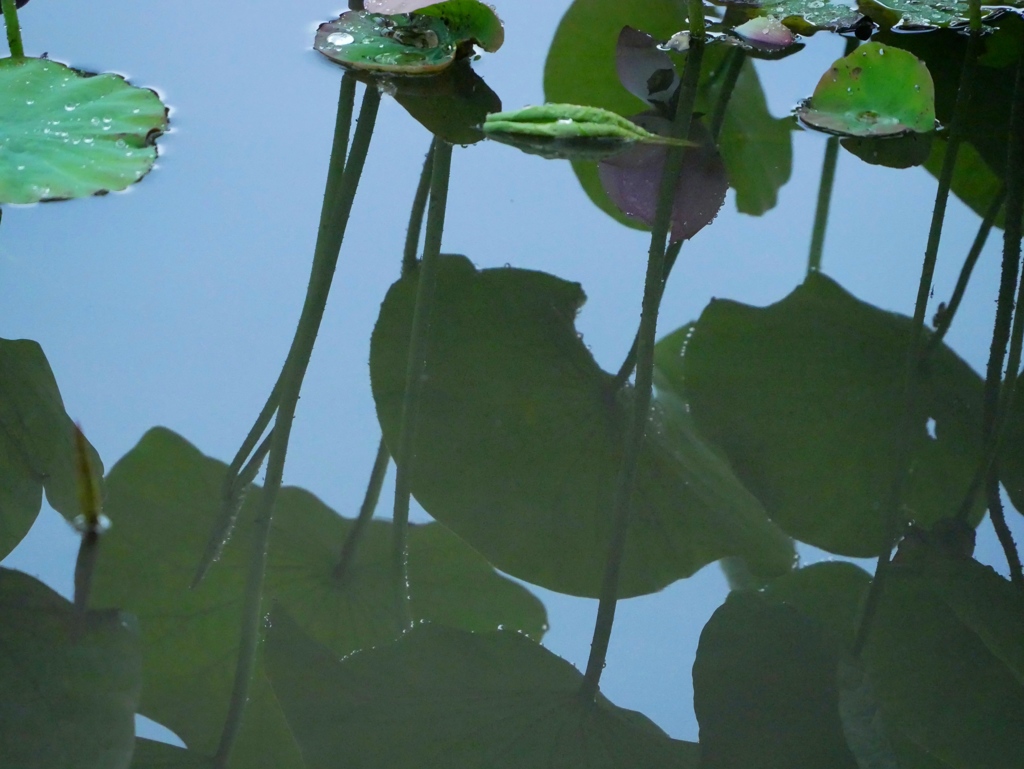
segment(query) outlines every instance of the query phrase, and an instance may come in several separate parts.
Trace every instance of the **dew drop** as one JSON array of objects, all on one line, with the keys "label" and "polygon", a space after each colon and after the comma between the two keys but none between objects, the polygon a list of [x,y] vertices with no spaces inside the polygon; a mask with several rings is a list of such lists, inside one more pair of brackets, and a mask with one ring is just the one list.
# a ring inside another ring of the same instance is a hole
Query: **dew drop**
[{"label": "dew drop", "polygon": [[350,34],[342,32],[336,32],[329,35],[326,39],[326,43],[336,46],[342,46],[350,44],[354,42],[354,37]]}]

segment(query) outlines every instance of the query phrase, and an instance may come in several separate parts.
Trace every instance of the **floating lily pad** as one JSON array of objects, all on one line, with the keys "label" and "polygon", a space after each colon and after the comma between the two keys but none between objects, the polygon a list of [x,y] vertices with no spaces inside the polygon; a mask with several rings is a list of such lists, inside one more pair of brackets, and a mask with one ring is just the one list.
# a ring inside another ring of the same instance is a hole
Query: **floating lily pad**
[{"label": "floating lily pad", "polygon": [[597,160],[613,156],[637,144],[672,145],[678,146],[690,143],[650,133],[632,121],[610,111],[594,107],[551,103],[523,108],[519,110],[488,115],[482,129],[487,137],[516,147],[531,154],[537,154],[550,159],[580,159]]},{"label": "floating lily pad", "polygon": [[340,766],[380,769],[411,767],[458,769],[563,769],[571,766],[592,769],[698,769],[700,751],[696,744],[672,739],[640,713],[616,707],[602,697],[591,703],[579,695],[583,677],[573,666],[527,638],[508,631],[472,634],[429,625],[418,627],[396,642],[352,655],[343,661],[312,641],[286,616],[275,612],[267,642],[267,664],[275,692],[287,714],[309,769],[329,769]]},{"label": "floating lily pad", "polygon": [[350,10],[337,19],[320,25],[315,36],[314,49],[335,62],[359,70],[403,74],[432,74],[447,68],[455,59],[457,43],[442,19],[436,17],[420,15],[397,15],[391,16]]},{"label": "floating lily pad", "polygon": [[443,20],[458,44],[473,43],[478,45],[485,51],[496,52],[504,43],[504,26],[492,7],[478,0],[449,0],[423,7],[416,11],[418,15],[434,16]]},{"label": "floating lily pad", "polygon": [[4,692],[0,702],[0,766],[8,769],[128,769],[134,745],[134,716],[142,684],[138,629],[133,618],[117,611],[77,612],[69,602],[32,577],[0,567],[0,691]]},{"label": "floating lily pad", "polygon": [[[913,30],[932,29],[964,24],[968,22],[970,3],[966,0],[857,0],[858,9],[881,27]],[[985,9],[982,13],[983,18],[992,13],[992,9]]]},{"label": "floating lily pad", "polygon": [[893,566],[884,589],[864,656],[887,720],[922,748],[953,769],[1000,769],[1017,764],[1024,753],[1024,598],[1016,587],[987,567],[968,558],[947,556],[930,545],[920,545]]},{"label": "floating lily pad", "polygon": [[769,0],[760,4],[762,14],[773,17],[781,21],[786,27],[799,34],[809,35],[821,30],[844,32],[853,29],[863,17],[860,12],[841,2],[833,2],[829,0],[782,0],[778,2]]},{"label": "floating lily pad", "polygon": [[0,60],[0,203],[32,203],[44,200],[68,199],[122,190],[141,179],[152,167],[158,153],[153,141],[167,128],[167,109],[153,91],[131,86],[122,77],[110,74],[94,75],[77,71],[55,61],[30,58]]},{"label": "floating lily pad", "polygon": [[894,135],[912,131],[924,133],[935,129],[935,95],[933,81],[925,64],[914,55],[900,49],[873,42],[862,45],[849,55],[836,61],[822,77],[811,97],[799,106],[797,113],[801,120],[810,126],[839,135],[862,136]]},{"label": "floating lily pad", "polygon": [[796,43],[796,37],[792,31],[773,15],[757,17],[734,28],[731,32],[740,38],[748,44],[762,50],[777,51],[787,48]]},{"label": "floating lily pad", "polygon": [[[682,353],[682,369],[666,369],[666,379],[690,405],[700,433],[724,450],[738,476],[757,497],[777,524],[797,539],[837,554],[865,557],[877,555],[883,546],[883,512],[889,503],[895,473],[901,471],[896,448],[904,404],[903,382],[912,320],[861,302],[821,273],[814,273],[784,300],[761,309],[726,300],[713,300],[705,309],[691,336],[673,334],[658,343],[658,360],[674,366]],[[982,454],[981,422],[982,380],[949,347],[941,346],[919,373],[918,402],[910,421],[911,468],[902,499],[904,515],[926,525],[953,514],[968,488]],[[984,514],[984,505],[977,504],[970,519],[975,526]],[[934,419],[934,438],[928,432],[928,419]]]},{"label": "floating lily pad", "polygon": [[[191,750],[207,756],[216,752],[234,678],[254,516],[263,492],[255,486],[248,495],[233,537],[198,588],[189,585],[213,522],[219,515],[225,464],[209,458],[169,430],[153,429],[109,472],[107,511],[114,525],[104,538],[93,589],[93,603],[131,607],[141,620],[146,685],[139,711],[173,730]],[[273,600],[285,606],[309,633],[339,656],[395,637],[391,583],[391,525],[372,521],[343,582],[332,575],[351,524],[307,492],[285,487],[277,500],[264,593],[268,611]],[[541,637],[546,622],[542,605],[524,589],[497,575],[481,557],[438,524],[412,527],[409,536],[412,615],[475,630],[492,629],[500,624]],[[258,659],[243,725],[230,766],[248,769],[299,769],[303,762]]]},{"label": "floating lily pad", "polygon": [[701,769],[791,769],[795,767],[828,767],[832,769],[856,769],[857,764],[846,743],[839,716],[839,696],[836,678],[839,652],[827,639],[822,625],[793,608],[748,591],[733,592],[702,629],[693,670],[694,706],[700,729]]},{"label": "floating lily pad", "polygon": [[[445,256],[439,261],[411,480],[413,493],[429,514],[456,532],[504,572],[562,593],[599,596],[613,518],[612,501],[623,449],[623,431],[631,397],[629,388],[616,394],[609,389],[613,376],[600,369],[575,330],[574,319],[585,298],[580,286],[540,272],[504,268],[477,272],[465,257]],[[638,470],[633,516],[622,569],[621,596],[651,593],[725,555],[742,555],[771,575],[787,572],[793,559],[790,546],[724,464],[690,428],[665,411],[652,411]],[[409,334],[418,280],[415,273],[396,282],[387,294],[371,340],[370,374],[377,411],[387,445],[397,445],[405,385]]]},{"label": "floating lily pad", "polygon": [[[0,339],[0,559],[7,555],[29,530],[40,509],[44,487],[50,505],[71,521],[80,514],[73,433],[75,425],[66,413],[53,373],[40,346],[34,341]],[[95,470],[94,484],[101,484],[102,464],[96,450],[88,446],[90,465]]]}]

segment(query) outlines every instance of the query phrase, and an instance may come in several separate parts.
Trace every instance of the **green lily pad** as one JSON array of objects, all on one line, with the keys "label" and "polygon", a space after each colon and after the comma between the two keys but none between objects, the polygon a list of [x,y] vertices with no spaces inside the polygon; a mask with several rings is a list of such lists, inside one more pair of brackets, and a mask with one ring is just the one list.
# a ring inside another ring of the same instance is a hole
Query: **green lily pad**
[{"label": "green lily pad", "polygon": [[[6,556],[30,529],[40,509],[44,487],[50,505],[70,521],[80,514],[74,439],[74,424],[66,413],[53,373],[40,346],[34,341],[0,339],[0,558]],[[102,480],[102,464],[96,451],[89,445],[89,461],[96,474],[93,480],[98,487]]]},{"label": "green lily pad", "polygon": [[[857,0],[857,8],[883,29],[919,30],[940,28],[968,24],[970,3],[966,0]],[[993,8],[982,9],[982,19],[995,12]]]},{"label": "green lily pad", "polygon": [[32,577],[16,571],[0,568],[0,676],[0,746],[0,766],[4,769],[128,769],[134,745],[134,716],[142,683],[138,633],[134,618],[116,611],[77,612],[69,602]]},{"label": "green lily pad", "polygon": [[830,0],[782,0],[778,2],[769,1],[760,3],[760,14],[777,18],[787,27],[798,34],[809,35],[822,30],[837,32],[844,32],[853,29],[862,18],[862,14],[844,3]]},{"label": "green lily pad", "polygon": [[548,103],[513,111],[489,114],[483,125],[483,132],[487,137],[516,147],[526,152],[552,159],[574,159],[599,160],[613,156],[639,143],[682,146],[691,145],[689,141],[678,140],[650,133],[635,123],[613,112],[598,108],[567,104]]},{"label": "green lily pad", "polygon": [[[622,456],[624,424],[631,397],[628,387],[617,395],[609,390],[613,377],[600,369],[575,330],[574,319],[585,298],[580,286],[541,272],[504,268],[477,272],[464,256],[441,256],[438,267],[422,397],[416,428],[415,460],[411,473],[412,492],[428,512],[462,537],[504,572],[559,592],[585,596],[599,595],[612,525],[614,486]],[[634,496],[634,513],[622,568],[620,595],[651,593],[725,555],[742,555],[770,575],[784,573],[793,561],[791,547],[725,465],[686,424],[663,409],[652,412]],[[371,385],[385,440],[394,447],[398,437],[405,383],[409,333],[418,280],[416,273],[394,283],[386,297],[371,340]]]},{"label": "green lily pad", "polygon": [[968,558],[947,556],[924,544],[898,560],[887,580],[864,656],[886,717],[917,745],[953,769],[991,769],[1016,765],[1024,751],[1024,599],[1018,589],[991,569]]},{"label": "green lily pad", "polygon": [[466,43],[475,43],[488,52],[496,52],[504,43],[504,27],[493,8],[479,0],[445,0],[447,1],[420,8],[415,12],[419,15],[433,16],[442,19],[459,45]]},{"label": "green lily pad", "polygon": [[[828,277],[816,272],[782,301],[762,309],[718,299],[706,307],[691,336],[675,333],[658,343],[657,358],[674,390],[691,405],[694,420],[703,435],[724,450],[738,476],[764,505],[772,519],[792,537],[837,554],[864,557],[876,556],[883,546],[883,514],[897,469],[897,433],[904,407],[903,380],[912,320],[858,301]],[[982,452],[980,413],[983,382],[949,347],[941,346],[920,373],[918,408],[911,421],[911,474],[904,485],[904,515],[926,525],[953,514],[968,488]],[[976,526],[985,510],[979,503],[970,518]],[[928,434],[928,419],[934,419],[934,437]]]},{"label": "green lily pad", "polygon": [[[241,512],[235,534],[200,586],[191,590],[190,582],[210,529],[219,512],[225,464],[204,456],[179,436],[160,428],[149,431],[135,448],[117,463],[107,477],[107,513],[114,524],[104,539],[93,588],[94,603],[130,607],[141,618],[146,686],[139,711],[173,730],[191,750],[210,756],[216,751],[234,677],[254,515],[262,492],[253,487]],[[350,525],[306,491],[285,487],[277,500],[264,595],[267,606],[275,599],[295,615],[306,630],[340,656],[390,639],[395,635],[390,584],[390,524],[372,521],[343,583],[332,574]],[[474,630],[491,629],[501,624],[541,637],[545,624],[543,606],[522,588],[497,575],[482,558],[437,524],[410,530],[410,586],[413,615]],[[279,769],[303,766],[294,741],[258,660],[249,703],[231,762],[234,767]]]},{"label": "green lily pad", "polygon": [[454,61],[458,42],[452,35],[444,21],[438,17],[415,14],[386,15],[369,13],[362,11],[347,11],[335,20],[320,25],[315,36],[314,49],[335,62],[354,69],[375,72],[406,74],[432,74],[445,69]]},{"label": "green lily pad", "polygon": [[839,654],[826,638],[821,625],[791,606],[771,601],[753,592],[733,592],[703,628],[693,668],[694,706],[700,729],[701,769],[791,769],[795,767],[828,767],[832,769],[856,769],[857,764],[846,743],[839,715],[839,695],[836,677]]},{"label": "green lily pad", "polygon": [[49,59],[7,58],[0,61],[0,203],[32,203],[44,200],[68,199],[122,190],[141,179],[152,167],[158,153],[153,141],[167,128],[167,108],[152,90],[132,87],[120,75],[83,73]]},{"label": "green lily pad", "polygon": [[497,769],[586,767],[590,769],[698,769],[699,750],[696,744],[671,739],[641,714],[616,707],[601,696],[593,703],[579,696],[583,678],[574,667],[523,636],[511,632],[469,633],[428,625],[416,628],[398,641],[350,656],[343,661],[307,638],[293,621],[278,612],[273,615],[267,642],[267,663],[274,689],[291,723],[309,769],[355,766],[365,769],[416,767],[423,769]]},{"label": "green lily pad", "polygon": [[935,94],[933,81],[925,64],[914,55],[900,49],[873,42],[862,45],[850,54],[836,61],[822,77],[811,97],[800,105],[796,113],[804,123],[816,128],[841,135],[858,136],[881,136],[913,132],[926,133],[935,129]]}]

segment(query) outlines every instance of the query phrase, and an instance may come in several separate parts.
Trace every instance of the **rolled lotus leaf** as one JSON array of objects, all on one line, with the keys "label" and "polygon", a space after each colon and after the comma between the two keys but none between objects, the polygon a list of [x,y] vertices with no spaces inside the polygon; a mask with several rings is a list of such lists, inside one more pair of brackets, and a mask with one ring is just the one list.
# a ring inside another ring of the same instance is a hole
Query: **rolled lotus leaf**
[{"label": "rolled lotus leaf", "polygon": [[613,156],[639,142],[683,146],[691,146],[691,142],[652,134],[621,115],[604,109],[568,104],[543,104],[524,108],[520,110],[489,114],[483,125],[483,131],[490,138],[516,147],[525,152],[553,159],[598,160]]}]

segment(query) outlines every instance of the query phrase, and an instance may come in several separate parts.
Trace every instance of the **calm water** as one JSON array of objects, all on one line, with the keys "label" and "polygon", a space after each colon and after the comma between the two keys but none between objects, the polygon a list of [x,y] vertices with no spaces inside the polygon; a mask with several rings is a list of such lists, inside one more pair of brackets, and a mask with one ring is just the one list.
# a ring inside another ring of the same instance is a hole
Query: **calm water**
[{"label": "calm water", "polygon": [[[314,29],[341,9],[301,0],[228,7],[216,3],[116,0],[87,4],[65,0],[37,0],[21,12],[27,50],[91,70],[124,72],[135,84],[155,87],[171,108],[172,132],[161,140],[158,169],[127,193],[57,205],[5,208],[0,235],[0,337],[38,340],[55,372],[69,415],[79,420],[109,469],[151,426],[168,426],[210,456],[229,461],[263,403],[284,360],[305,292],[331,143],[340,71],[310,50]],[[284,482],[310,490],[345,516],[356,514],[380,435],[368,380],[369,339],[381,300],[398,273],[407,212],[430,136],[392,100],[385,98],[294,426]],[[503,145],[488,142],[455,151],[443,250],[468,255],[479,268],[513,264],[581,283],[589,298],[576,323],[599,364],[614,372],[636,332],[648,235],[617,224],[588,201],[567,162],[529,157]],[[686,245],[663,302],[659,327],[664,334],[696,318],[713,296],[764,306],[786,296],[804,277],[825,136],[798,130],[793,135],[793,171],[774,208],[759,218],[737,213],[731,191],[715,223]],[[911,316],[934,196],[935,178],[921,168],[899,171],[867,164],[841,150],[822,269],[858,298]],[[690,672],[700,630],[728,592],[721,571],[714,565],[653,595],[621,603],[601,689],[618,705],[642,711],[674,737],[697,739]],[[543,61],[568,1],[518,0],[498,9],[507,27],[505,48],[473,65],[509,109],[543,101]],[[1002,231],[993,232],[947,341],[976,371],[984,372],[998,280]],[[844,49],[840,38],[819,33],[798,56],[756,65],[772,115],[786,116]],[[78,538],[57,514],[44,507],[44,515],[3,565],[27,571],[69,596]],[[582,668],[586,661],[597,602],[535,590],[550,614],[545,646]],[[935,303],[948,297],[978,225],[978,216],[951,197],[934,285]],[[1005,562],[987,521],[980,529],[977,557],[1005,574]],[[378,514],[390,512],[393,473],[386,482]],[[1024,538],[1022,518],[1009,511],[1017,539]],[[809,562],[826,556],[807,549]]]}]

